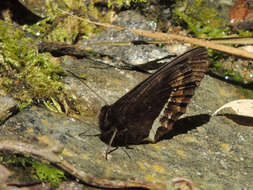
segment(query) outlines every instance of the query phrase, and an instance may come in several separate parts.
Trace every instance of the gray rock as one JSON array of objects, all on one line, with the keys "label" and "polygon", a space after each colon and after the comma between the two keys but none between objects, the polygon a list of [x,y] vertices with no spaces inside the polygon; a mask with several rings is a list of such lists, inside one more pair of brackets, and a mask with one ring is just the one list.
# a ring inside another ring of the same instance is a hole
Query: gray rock
[{"label": "gray rock", "polygon": [[12,97],[6,96],[0,96],[0,123],[2,123],[14,113],[17,112],[18,108],[18,104],[17,103]]},{"label": "gray rock", "polygon": [[[138,36],[134,34],[128,30],[119,31],[115,29],[109,28],[104,31],[100,34],[96,35],[94,38],[87,40],[80,44],[81,47],[89,47],[100,53],[112,56],[116,60],[119,62],[122,61],[129,64],[136,65],[146,63],[153,60],[162,58],[167,56],[171,54],[167,50],[160,48],[153,44],[135,45],[117,45],[119,46],[111,45],[106,45],[107,41],[108,42],[125,42],[138,41],[153,40],[148,37]],[[126,11],[119,14],[114,24],[116,25],[123,26],[134,29],[138,29],[156,31],[156,23],[153,21],[149,21],[143,16],[133,11]],[[116,63],[108,62],[107,64],[113,65]],[[98,45],[92,44],[97,42],[102,43]],[[101,45],[104,41],[105,45]]]}]

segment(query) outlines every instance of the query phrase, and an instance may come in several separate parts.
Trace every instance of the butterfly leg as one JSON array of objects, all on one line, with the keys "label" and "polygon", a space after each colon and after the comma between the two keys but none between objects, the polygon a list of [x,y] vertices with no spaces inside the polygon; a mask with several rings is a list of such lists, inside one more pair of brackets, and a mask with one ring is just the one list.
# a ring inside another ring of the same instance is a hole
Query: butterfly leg
[{"label": "butterfly leg", "polygon": [[105,153],[105,158],[107,161],[107,156],[110,151],[111,146],[114,139],[118,130],[116,129],[118,128],[114,128],[114,131],[109,143]]}]

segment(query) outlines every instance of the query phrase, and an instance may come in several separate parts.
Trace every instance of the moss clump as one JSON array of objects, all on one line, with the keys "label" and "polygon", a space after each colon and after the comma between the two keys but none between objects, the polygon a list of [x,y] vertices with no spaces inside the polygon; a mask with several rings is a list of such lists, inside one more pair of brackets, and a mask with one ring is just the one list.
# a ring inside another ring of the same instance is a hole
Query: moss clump
[{"label": "moss clump", "polygon": [[244,94],[247,98],[252,99],[253,99],[253,90],[247,89],[241,87],[240,89]]},{"label": "moss clump", "polygon": [[0,86],[2,90],[20,100],[23,105],[31,103],[34,99],[38,100],[56,96],[62,93],[64,85],[60,80],[61,76],[63,76],[64,72],[61,68],[51,56],[50,54],[46,53],[41,54],[37,52],[37,48],[34,44],[34,40],[25,36],[25,34],[22,30],[16,29],[11,24],[7,24],[0,21],[0,54],[2,55],[2,59],[0,61],[0,71],[2,74],[0,80]]},{"label": "moss clump", "polygon": [[37,161],[33,161],[32,163],[32,167],[33,167],[36,173],[36,174],[40,180],[44,182],[48,182],[53,186],[57,186],[64,180],[66,180],[66,176],[64,175],[64,171],[61,170],[57,168],[50,165],[45,164]]},{"label": "moss clump", "polygon": [[24,156],[16,154],[0,154],[0,163],[5,165],[13,171],[14,171],[14,176],[16,172],[17,174],[22,173],[20,181],[25,179],[29,181],[36,181],[39,179],[40,181],[50,183],[53,187],[57,187],[63,180],[66,180],[65,172],[51,165],[46,164],[38,161],[28,156]]},{"label": "moss clump", "polygon": [[240,84],[240,83],[243,84],[244,84],[244,79],[237,73],[233,71],[226,71],[225,74],[227,76],[231,79],[230,80],[234,81]]},{"label": "moss clump", "polygon": [[[53,6],[51,1],[47,1],[47,13],[48,17],[31,26],[25,25],[21,27],[15,28],[12,24],[8,23],[0,22],[0,56],[0,71],[2,75],[0,77],[0,84],[1,94],[4,95],[8,94],[19,100],[19,106],[21,110],[32,103],[43,103],[51,110],[72,115],[72,113],[77,114],[83,112],[83,109],[76,108],[76,100],[71,93],[67,92],[64,88],[64,84],[60,80],[65,74],[60,65],[60,60],[51,56],[49,53],[38,53],[36,41],[40,40],[45,41],[59,41],[72,44],[76,41],[77,36],[82,36],[82,38],[88,38],[91,33],[93,35],[102,29],[94,25],[85,22],[65,13],[56,8],[59,6]],[[104,14],[95,7],[93,2],[87,5],[82,1],[68,1],[64,1],[67,12],[72,12],[83,17],[91,17],[98,20],[108,22],[111,13]]]},{"label": "moss clump", "polygon": [[174,9],[173,10],[174,15],[176,15],[181,18],[179,19],[174,17],[175,22],[180,22],[181,19],[186,23],[190,31],[194,33],[196,37],[204,38],[211,37],[222,37],[227,35],[230,31],[229,27],[226,26],[226,22],[221,18],[219,16],[219,12],[207,6],[206,5],[207,2],[203,0],[196,0],[194,1],[189,3],[188,1],[178,1]]},{"label": "moss clump", "polygon": [[132,3],[144,3],[148,1],[146,0],[108,0],[107,3],[108,3],[108,7],[116,7],[120,8],[124,6],[125,6],[129,7],[131,4]]},{"label": "moss clump", "polygon": [[[182,0],[177,2],[173,11],[174,15],[174,21],[182,25],[185,24],[191,33],[195,36],[199,38],[220,38],[225,37],[232,33],[225,20],[221,18],[219,12],[212,8],[208,7],[207,1],[202,0],[188,1]],[[231,70],[227,67],[222,65],[222,61],[226,60],[229,56],[223,53],[214,50],[210,50],[209,53],[211,54],[210,59],[216,69],[221,73],[223,73],[223,76],[236,83],[237,84],[244,84],[247,80],[241,73]],[[239,31],[240,35],[247,35],[250,34],[246,31]],[[183,19],[183,23],[182,22]]]},{"label": "moss clump", "polygon": [[211,65],[217,69],[221,69],[223,68],[222,63],[223,60],[228,59],[229,55],[215,50],[209,49],[208,51],[211,56],[209,56],[209,61],[213,64]]},{"label": "moss clump", "polygon": [[106,12],[99,10],[95,5],[96,1],[90,1],[88,4],[81,0],[64,0],[56,4],[52,1],[46,1],[46,7],[48,18],[41,21],[37,23],[32,26],[26,26],[26,29],[33,33],[36,31],[36,35],[39,33],[43,40],[50,41],[64,42],[65,43],[72,44],[76,42],[77,38],[81,37],[85,39],[92,35],[93,35],[99,32],[104,28],[96,26],[96,25],[85,22],[85,21],[70,15],[71,14],[77,15],[84,19],[87,18],[93,20],[98,20],[101,22],[110,22],[111,17],[113,12],[109,10]]}]

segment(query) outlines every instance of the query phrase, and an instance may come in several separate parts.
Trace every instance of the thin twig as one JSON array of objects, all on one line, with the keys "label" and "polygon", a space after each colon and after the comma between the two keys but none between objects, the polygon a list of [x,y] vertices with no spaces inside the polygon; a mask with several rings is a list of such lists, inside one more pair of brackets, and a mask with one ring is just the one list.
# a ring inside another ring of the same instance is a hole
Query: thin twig
[{"label": "thin twig", "polygon": [[116,188],[141,187],[151,189],[158,189],[165,190],[166,188],[165,184],[159,183],[160,182],[152,183],[149,182],[131,181],[114,180],[99,178],[91,175],[86,173],[86,172],[79,169],[69,162],[61,158],[61,154],[56,152],[59,148],[52,147],[50,148],[47,147],[43,148],[36,145],[26,143],[18,141],[12,140],[0,140],[0,151],[8,150],[13,152],[15,153],[30,154],[28,155],[34,156],[43,160],[47,160],[52,163],[58,166],[80,180],[86,183],[97,187],[112,188]]},{"label": "thin twig", "polygon": [[126,29],[137,35],[144,36],[153,37],[151,38],[162,40],[166,42],[167,42],[172,39],[175,40],[200,46],[213,49],[230,54],[231,54],[242,57],[249,58],[253,59],[253,53],[248,52],[248,51],[231,47],[204,40],[193,38],[178,35],[174,34],[169,34],[160,32],[156,32],[145,30],[136,29],[132,29],[125,27],[114,25],[107,23],[95,22],[88,19],[85,19],[72,14],[60,9],[57,9],[64,13],[89,23],[94,24],[100,26],[117,29],[118,30],[124,30]]}]

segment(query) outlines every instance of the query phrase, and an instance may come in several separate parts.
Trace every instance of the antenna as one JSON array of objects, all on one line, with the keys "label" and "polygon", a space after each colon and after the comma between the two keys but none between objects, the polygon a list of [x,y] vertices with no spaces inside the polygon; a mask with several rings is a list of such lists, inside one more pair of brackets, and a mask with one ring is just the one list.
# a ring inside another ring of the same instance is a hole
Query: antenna
[{"label": "antenna", "polygon": [[[78,76],[74,73],[71,71],[67,69],[65,70],[70,73],[75,77],[77,78],[90,90],[98,97],[106,104],[108,104],[107,101],[98,94],[88,85],[83,81],[85,79],[83,78]],[[117,128],[115,128],[112,136],[109,143],[105,153],[105,157],[106,161],[108,158],[108,154],[109,154],[112,143],[115,137],[117,132],[118,132]],[[85,135],[88,136],[100,136],[100,134],[96,134],[94,135]],[[87,132],[86,130],[84,133],[79,134],[79,136],[81,136]]]},{"label": "antenna", "polygon": [[97,93],[96,92],[95,90],[94,90],[82,80],[84,80],[84,78],[80,77],[71,71],[67,69],[65,70],[70,73],[75,77],[77,78],[90,90],[101,100],[107,105],[108,105],[108,102],[102,97]]}]

